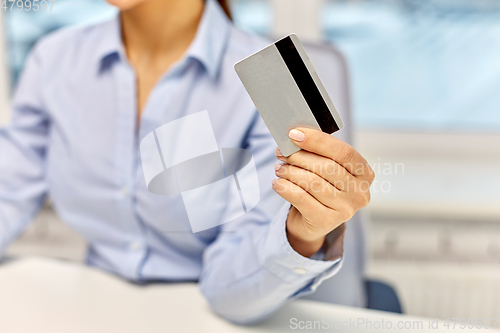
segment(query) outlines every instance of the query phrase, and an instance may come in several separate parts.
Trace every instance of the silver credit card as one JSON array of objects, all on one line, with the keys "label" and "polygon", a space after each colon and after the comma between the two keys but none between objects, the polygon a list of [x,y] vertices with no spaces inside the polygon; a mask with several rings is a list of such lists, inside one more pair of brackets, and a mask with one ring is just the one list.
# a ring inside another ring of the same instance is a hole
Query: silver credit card
[{"label": "silver credit card", "polygon": [[332,102],[311,63],[303,47],[295,34],[291,34],[263,49],[238,62],[234,66],[235,70],[283,154],[288,156],[300,150],[289,138],[288,134],[291,129],[298,127],[305,127],[317,129],[330,134],[342,129],[344,125]]}]

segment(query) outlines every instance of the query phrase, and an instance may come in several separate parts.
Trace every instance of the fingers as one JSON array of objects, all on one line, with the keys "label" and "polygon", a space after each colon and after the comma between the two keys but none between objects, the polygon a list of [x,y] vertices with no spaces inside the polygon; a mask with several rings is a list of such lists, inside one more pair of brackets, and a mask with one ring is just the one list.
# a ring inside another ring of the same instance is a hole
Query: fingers
[{"label": "fingers", "polygon": [[326,234],[328,228],[331,227],[327,222],[337,219],[333,217],[336,213],[335,211],[323,205],[306,191],[299,186],[285,179],[278,178],[274,181],[272,186],[276,193],[277,193],[284,199],[290,203],[300,212],[302,216],[308,223],[307,229],[312,233]]},{"label": "fingers", "polygon": [[351,192],[342,191],[327,181],[316,174],[304,169],[291,165],[278,163],[275,167],[276,176],[287,180],[298,186],[307,192],[315,199],[325,206],[341,213],[345,213],[350,218],[352,212],[352,216],[355,211],[365,207],[370,201],[369,183],[355,178],[350,182],[355,184],[351,186]]},{"label": "fingers", "polygon": [[286,179],[295,184],[303,189],[324,205],[333,209],[335,209],[335,200],[339,196],[344,194],[332,184],[316,174],[304,169],[291,165],[278,163],[275,167],[275,172],[278,177]]},{"label": "fingers", "polygon": [[342,166],[353,175],[357,177],[363,177],[369,179],[375,176],[374,175],[373,171],[364,158],[352,147],[348,144],[328,134],[318,130],[306,128],[298,128],[290,131],[289,135],[293,143],[305,150],[325,157],[335,161]]},{"label": "fingers", "polygon": [[287,157],[281,156],[276,156],[280,161],[308,170],[313,173],[326,180],[341,191],[346,192],[355,191],[359,181],[343,167],[334,161],[325,157],[303,150],[298,152]]},{"label": "fingers", "polygon": [[292,204],[300,213],[307,223],[307,229],[312,233],[326,234],[342,223],[349,220],[354,214],[355,210],[351,209],[348,202],[345,200],[339,200],[340,209],[338,211],[330,208],[322,204],[304,189],[288,180],[279,177],[273,184],[273,189],[283,198]]}]

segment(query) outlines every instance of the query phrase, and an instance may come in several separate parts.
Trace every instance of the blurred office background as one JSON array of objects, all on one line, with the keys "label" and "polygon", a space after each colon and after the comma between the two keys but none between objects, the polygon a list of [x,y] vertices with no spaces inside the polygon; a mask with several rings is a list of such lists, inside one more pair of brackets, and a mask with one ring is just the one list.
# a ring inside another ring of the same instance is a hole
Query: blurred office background
[{"label": "blurred office background", "polygon": [[[370,217],[368,228],[369,247],[368,276],[390,282],[398,292],[405,312],[409,314],[445,318],[499,318],[500,312],[500,60],[500,0],[232,0],[233,19],[238,26],[253,33],[275,38],[294,31],[304,40],[333,45],[345,55],[350,76],[351,98],[355,129],[355,145],[369,160],[378,174],[372,201],[367,211]],[[1,11],[0,60],[2,67],[0,78],[0,121],[6,123],[8,116],[8,98],[30,49],[38,38],[60,27],[103,20],[116,13],[101,0],[57,0],[51,12]],[[48,206],[37,220],[9,250],[12,255],[36,254],[81,261],[85,250],[85,242],[59,220]]]}]

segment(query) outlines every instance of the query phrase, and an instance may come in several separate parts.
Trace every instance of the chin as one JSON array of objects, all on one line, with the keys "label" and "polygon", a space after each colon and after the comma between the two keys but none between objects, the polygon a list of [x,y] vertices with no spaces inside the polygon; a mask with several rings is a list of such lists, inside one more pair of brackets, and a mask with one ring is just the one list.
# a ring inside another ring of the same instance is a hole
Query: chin
[{"label": "chin", "polygon": [[117,7],[120,10],[127,10],[137,6],[138,5],[147,1],[148,0],[106,0],[106,2],[113,6]]}]

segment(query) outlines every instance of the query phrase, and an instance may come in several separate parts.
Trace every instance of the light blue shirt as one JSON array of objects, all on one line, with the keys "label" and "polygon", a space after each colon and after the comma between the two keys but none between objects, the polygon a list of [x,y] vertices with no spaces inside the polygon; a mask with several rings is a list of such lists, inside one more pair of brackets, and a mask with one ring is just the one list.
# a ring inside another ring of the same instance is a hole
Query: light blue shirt
[{"label": "light blue shirt", "polygon": [[[28,60],[13,100],[13,118],[10,126],[0,131],[0,252],[21,233],[44,203],[48,193],[59,216],[82,235],[89,244],[87,263],[133,281],[199,281],[201,290],[215,311],[234,322],[250,322],[265,316],[287,300],[312,292],[322,281],[338,272],[342,263],[342,235],[332,239],[329,248],[312,259],[303,257],[294,251],[287,241],[285,226],[289,206],[271,188],[274,171],[276,145],[233,70],[233,64],[264,46],[266,42],[236,30],[216,3],[208,0],[197,34],[184,57],[165,74],[151,92],[138,125],[135,72],[126,59],[121,41],[119,19],[92,26],[63,30],[47,37],[37,44]],[[158,196],[147,191],[138,146],[141,139],[158,127],[177,118],[208,109],[218,147],[241,147],[252,151],[257,168],[261,192],[261,202],[248,213],[234,221],[193,235],[181,196]]]}]

